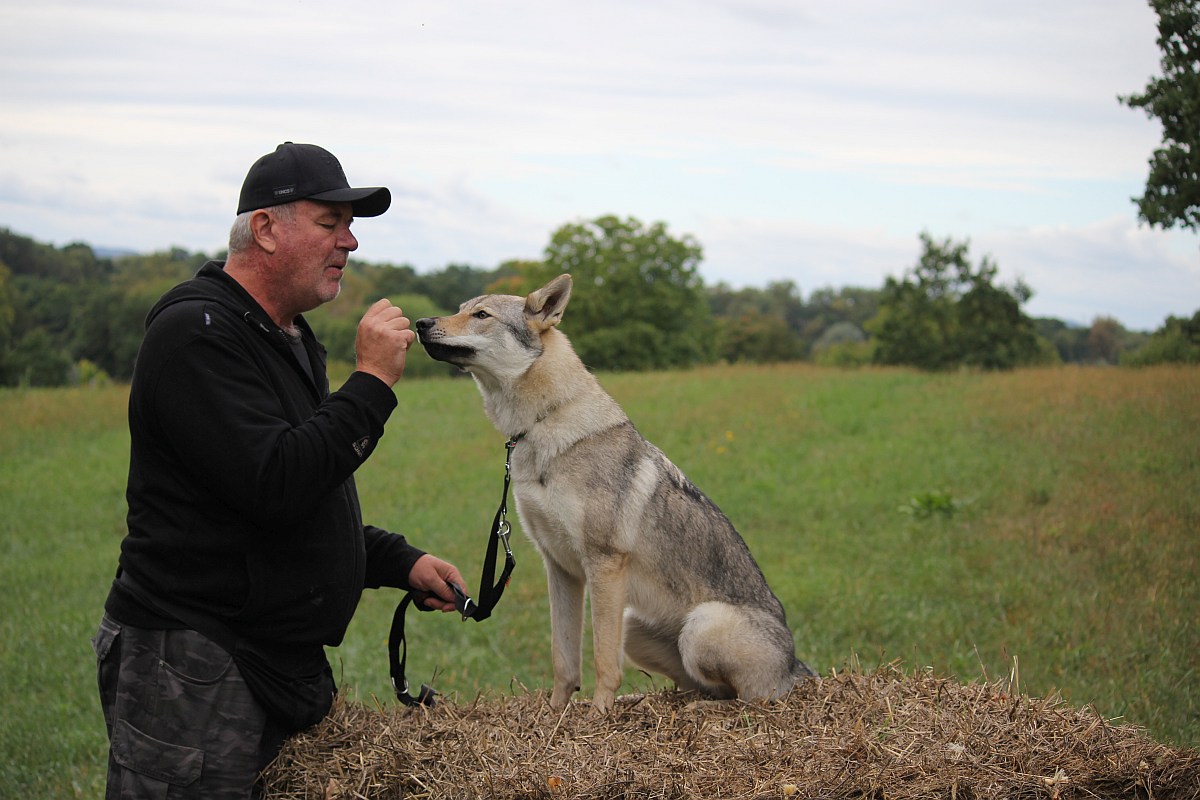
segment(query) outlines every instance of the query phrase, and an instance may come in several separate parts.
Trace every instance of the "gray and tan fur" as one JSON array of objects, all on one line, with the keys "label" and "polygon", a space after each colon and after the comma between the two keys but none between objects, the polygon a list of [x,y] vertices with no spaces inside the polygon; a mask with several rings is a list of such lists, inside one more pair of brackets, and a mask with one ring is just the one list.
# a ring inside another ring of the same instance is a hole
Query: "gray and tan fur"
[{"label": "gray and tan fur", "polygon": [[572,288],[571,276],[563,274],[527,297],[485,295],[464,302],[456,315],[416,320],[421,342],[432,357],[455,365],[474,376],[488,417],[505,437],[522,436],[512,452],[512,484],[521,525],[543,558],[549,587],[554,681],[551,705],[562,709],[580,687],[585,587],[590,592],[596,678],[593,707],[602,712],[610,709],[622,679],[622,653],[642,668],[668,676],[683,690],[698,690],[714,698],[775,699],[787,693],[798,680],[815,674],[796,657],[785,613],[744,542],[729,520],[659,449],[644,439],[575,353],[566,336],[558,328]]}]

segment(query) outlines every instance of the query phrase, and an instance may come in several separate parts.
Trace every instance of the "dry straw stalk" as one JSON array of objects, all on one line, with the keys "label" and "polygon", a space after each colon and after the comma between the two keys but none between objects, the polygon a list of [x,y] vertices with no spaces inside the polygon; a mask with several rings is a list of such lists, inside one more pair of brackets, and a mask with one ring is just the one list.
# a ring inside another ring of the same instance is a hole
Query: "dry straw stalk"
[{"label": "dry straw stalk", "polygon": [[447,700],[430,709],[370,706],[340,699],[327,721],[291,741],[266,776],[269,798],[297,800],[482,798],[524,800],[646,798],[838,798],[971,800],[997,798],[1197,800],[1200,796],[1200,752],[1157,744],[1139,729],[1112,724],[1091,711],[1068,708],[1057,698],[1032,698],[1013,691],[1006,682],[963,683],[924,672],[909,674],[890,664],[868,674],[855,669],[807,682],[780,703],[698,702],[690,695],[667,691],[623,699],[609,716],[597,716],[582,701],[558,713],[540,692],[477,700],[464,706]]}]

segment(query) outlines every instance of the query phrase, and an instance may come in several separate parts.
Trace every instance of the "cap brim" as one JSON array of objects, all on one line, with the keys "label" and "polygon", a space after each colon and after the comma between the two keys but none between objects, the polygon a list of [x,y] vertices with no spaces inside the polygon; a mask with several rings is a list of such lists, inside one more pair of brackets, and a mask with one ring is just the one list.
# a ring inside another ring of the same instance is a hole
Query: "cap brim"
[{"label": "cap brim", "polygon": [[390,206],[391,198],[390,191],[384,187],[368,187],[366,188],[349,188],[332,190],[308,196],[306,199],[328,202],[347,202],[351,204],[354,217],[371,217],[378,216],[387,211]]}]

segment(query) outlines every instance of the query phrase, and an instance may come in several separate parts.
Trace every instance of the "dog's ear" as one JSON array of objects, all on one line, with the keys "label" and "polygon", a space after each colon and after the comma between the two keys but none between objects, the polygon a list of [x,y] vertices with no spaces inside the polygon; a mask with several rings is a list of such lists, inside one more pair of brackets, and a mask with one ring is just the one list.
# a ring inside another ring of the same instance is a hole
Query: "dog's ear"
[{"label": "dog's ear", "polygon": [[543,330],[556,326],[560,323],[572,289],[572,277],[568,274],[562,274],[541,288],[526,296],[525,307],[526,314]]}]

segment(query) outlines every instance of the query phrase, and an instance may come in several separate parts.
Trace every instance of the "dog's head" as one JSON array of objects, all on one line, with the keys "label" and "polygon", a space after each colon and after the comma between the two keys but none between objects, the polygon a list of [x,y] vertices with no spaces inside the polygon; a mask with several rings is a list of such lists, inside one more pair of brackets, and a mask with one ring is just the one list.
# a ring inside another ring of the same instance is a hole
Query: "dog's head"
[{"label": "dog's head", "polygon": [[564,273],[524,298],[511,295],[483,295],[464,302],[453,316],[417,319],[415,326],[419,339],[431,358],[452,364],[475,375],[490,375],[498,379],[512,379],[524,373],[543,352],[545,335],[559,324],[571,293],[572,278]]}]

